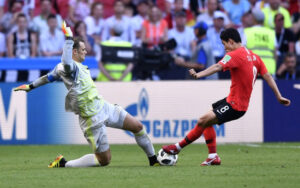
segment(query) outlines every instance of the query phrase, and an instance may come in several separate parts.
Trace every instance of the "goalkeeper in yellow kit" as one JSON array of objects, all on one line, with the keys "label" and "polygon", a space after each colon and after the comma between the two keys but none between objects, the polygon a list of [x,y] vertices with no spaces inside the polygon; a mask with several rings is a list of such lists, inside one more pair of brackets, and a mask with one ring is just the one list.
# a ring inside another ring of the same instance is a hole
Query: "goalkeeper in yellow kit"
[{"label": "goalkeeper in yellow kit", "polygon": [[157,161],[154,149],[151,141],[145,131],[142,124],[128,113],[121,107],[117,105],[113,105],[107,102],[99,95],[96,87],[91,77],[87,66],[82,65],[83,62],[87,53],[83,39],[77,38],[73,39],[73,35],[71,29],[66,26],[64,21],[62,28],[63,31],[66,36],[66,40],[64,46],[61,61],[50,73],[41,77],[30,84],[20,86],[14,89],[14,91],[29,91],[45,84],[58,80],[63,81],[68,91],[65,101],[65,107],[66,111],[71,111],[78,115],[81,129],[83,132],[85,137],[92,148],[94,153],[92,154],[87,154],[78,159],[67,161],[61,154],[48,166],[49,168],[60,167],[81,167],[104,166],[109,165],[111,158],[111,154],[107,138],[106,130],[106,126],[130,131],[134,134],[136,142],[144,151],[148,157],[150,166],[159,165]]}]

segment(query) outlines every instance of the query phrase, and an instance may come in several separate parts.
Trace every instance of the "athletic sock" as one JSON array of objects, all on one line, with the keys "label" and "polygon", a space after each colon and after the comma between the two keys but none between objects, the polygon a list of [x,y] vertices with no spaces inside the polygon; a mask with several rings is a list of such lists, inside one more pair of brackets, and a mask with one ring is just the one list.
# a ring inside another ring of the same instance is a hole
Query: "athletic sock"
[{"label": "athletic sock", "polygon": [[179,146],[182,148],[183,148],[187,145],[191,143],[197,139],[201,136],[204,130],[204,128],[198,125],[196,125],[188,134],[183,140],[179,142]]},{"label": "athletic sock", "polygon": [[155,153],[154,148],[150,139],[144,129],[143,129],[139,132],[134,134],[135,138],[136,141],[139,146],[143,149],[147,156],[147,157],[151,157],[155,156]]},{"label": "athletic sock", "polygon": [[208,156],[208,158],[212,159],[216,157],[217,155],[217,153],[210,153]]},{"label": "athletic sock", "polygon": [[209,154],[210,154],[216,153],[216,134],[215,130],[212,126],[210,127],[205,128],[205,129],[203,133],[204,137],[205,137],[206,145],[207,145]]},{"label": "athletic sock", "polygon": [[85,155],[80,158],[73,160],[67,161],[65,165],[65,167],[91,167],[100,166],[100,164],[97,159],[95,155],[96,154],[87,154]]}]

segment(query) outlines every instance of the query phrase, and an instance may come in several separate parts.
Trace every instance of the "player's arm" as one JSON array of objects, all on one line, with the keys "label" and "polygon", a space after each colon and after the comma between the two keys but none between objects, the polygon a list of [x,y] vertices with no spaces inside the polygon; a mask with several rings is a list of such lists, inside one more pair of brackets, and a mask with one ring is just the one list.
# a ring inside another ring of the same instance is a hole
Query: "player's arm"
[{"label": "player's arm", "polygon": [[215,64],[211,66],[204,70],[197,73],[196,72],[194,69],[190,69],[189,71],[190,75],[197,79],[204,77],[210,76],[211,75],[222,70],[223,70],[223,68],[221,64],[217,63],[218,64]]},{"label": "player's arm", "polygon": [[281,96],[281,94],[278,88],[276,83],[273,78],[269,73],[266,73],[262,76],[263,78],[268,84],[273,91],[276,97],[280,104],[282,104],[286,106],[289,106],[290,104],[290,100]]},{"label": "player's arm", "polygon": [[117,80],[113,78],[109,73],[104,66],[103,62],[100,60],[98,63],[98,64],[101,74],[103,74],[111,81],[115,81]]},{"label": "player's arm", "polygon": [[126,70],[122,73],[122,76],[117,80],[121,81],[131,72],[134,66],[133,63],[129,63],[127,66]]},{"label": "player's arm", "polygon": [[62,64],[63,62],[65,72],[68,73],[72,72],[74,70],[74,66],[72,58],[72,53],[74,41],[73,40],[73,34],[70,28],[71,27],[66,27],[66,25],[65,21],[63,21],[62,26],[62,30],[66,37],[66,38],[63,49],[63,53],[61,58]]},{"label": "player's arm", "polygon": [[28,92],[35,88],[39,87],[46,84],[50,82],[47,75],[44,75],[33,82],[29,84],[25,84],[17,87],[13,89],[15,90],[13,91],[24,91]]},{"label": "player's arm", "polygon": [[204,67],[204,65],[202,64],[191,62],[187,62],[181,57],[176,57],[174,60],[174,61],[176,65],[191,69],[203,69]]}]

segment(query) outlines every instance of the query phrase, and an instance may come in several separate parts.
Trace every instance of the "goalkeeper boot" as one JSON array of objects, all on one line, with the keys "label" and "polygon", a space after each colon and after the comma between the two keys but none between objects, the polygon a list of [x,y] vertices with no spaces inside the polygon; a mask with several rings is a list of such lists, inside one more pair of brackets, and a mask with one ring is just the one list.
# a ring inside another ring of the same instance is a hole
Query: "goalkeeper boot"
[{"label": "goalkeeper boot", "polygon": [[162,146],[162,148],[165,152],[169,154],[174,155],[178,154],[180,151],[181,150],[178,150],[175,144],[171,144],[173,145],[168,145]]},{"label": "goalkeeper boot", "polygon": [[148,157],[149,161],[149,165],[152,166],[160,166],[160,165],[157,159],[156,155],[155,155],[151,157]]},{"label": "goalkeeper boot", "polygon": [[48,165],[48,168],[58,168],[65,167],[66,162],[67,162],[63,156],[64,155],[59,155],[53,162]]},{"label": "goalkeeper boot", "polygon": [[219,156],[217,155],[213,158],[207,158],[203,163],[202,161],[201,166],[205,166],[216,165],[220,165],[221,164],[221,160]]}]

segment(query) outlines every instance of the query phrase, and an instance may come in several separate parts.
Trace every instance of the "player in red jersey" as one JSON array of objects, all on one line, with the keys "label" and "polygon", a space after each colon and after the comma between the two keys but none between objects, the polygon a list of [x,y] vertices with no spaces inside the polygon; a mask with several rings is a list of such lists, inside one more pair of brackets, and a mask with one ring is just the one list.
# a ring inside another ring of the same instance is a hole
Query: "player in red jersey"
[{"label": "player in red jersey", "polygon": [[[229,96],[211,105],[214,109],[210,110],[199,119],[196,126],[187,134],[185,138],[176,144],[164,146],[162,147],[164,151],[170,154],[178,154],[180,150],[197,139],[215,124],[219,124],[240,118],[245,114],[248,108],[250,98],[257,75],[260,74],[265,81],[266,81],[273,91],[279,103],[289,107],[290,103],[290,100],[282,97],[280,92],[272,76],[268,73],[266,68],[260,57],[242,45],[240,36],[237,30],[232,28],[230,28],[221,32],[220,37],[227,53],[219,62],[200,72],[196,73],[194,69],[189,70],[190,74],[197,79],[208,76],[217,72],[229,70],[231,74],[231,86]],[[215,165],[221,165],[221,160],[217,153],[213,153],[201,164],[202,166]],[[211,136],[211,141],[214,142],[214,147],[216,147],[215,142],[215,134]],[[215,131],[208,131],[213,133]]]}]

